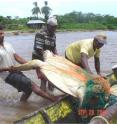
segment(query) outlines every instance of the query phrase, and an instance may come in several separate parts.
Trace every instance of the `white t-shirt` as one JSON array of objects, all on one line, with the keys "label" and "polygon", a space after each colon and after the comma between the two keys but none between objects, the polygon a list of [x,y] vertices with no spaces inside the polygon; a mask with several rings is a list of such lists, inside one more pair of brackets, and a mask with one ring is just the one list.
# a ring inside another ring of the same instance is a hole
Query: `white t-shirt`
[{"label": "white t-shirt", "polygon": [[[4,42],[4,47],[0,46],[0,68],[8,67],[12,66],[16,64],[14,56],[15,51],[12,46],[12,45],[6,42]],[[0,78],[4,79],[8,76],[9,72],[4,72],[0,73]]]}]

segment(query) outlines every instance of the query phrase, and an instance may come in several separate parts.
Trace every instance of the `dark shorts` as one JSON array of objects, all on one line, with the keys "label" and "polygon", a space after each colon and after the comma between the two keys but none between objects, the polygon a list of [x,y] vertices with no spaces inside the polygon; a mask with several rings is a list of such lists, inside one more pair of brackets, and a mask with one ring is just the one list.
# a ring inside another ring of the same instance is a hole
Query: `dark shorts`
[{"label": "dark shorts", "polygon": [[27,94],[30,94],[32,91],[32,83],[31,85],[32,81],[21,72],[13,72],[9,74],[5,80],[5,82],[11,85],[17,89],[19,91],[17,92],[22,92],[22,91]]}]

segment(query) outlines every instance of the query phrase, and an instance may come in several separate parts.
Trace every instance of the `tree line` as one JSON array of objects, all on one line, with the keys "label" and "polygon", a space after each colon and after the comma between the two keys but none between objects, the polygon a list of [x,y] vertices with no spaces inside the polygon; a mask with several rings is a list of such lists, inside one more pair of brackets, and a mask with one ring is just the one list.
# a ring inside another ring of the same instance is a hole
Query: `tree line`
[{"label": "tree line", "polygon": [[85,13],[73,11],[73,12],[66,14],[62,16],[58,16],[58,20],[60,25],[59,27],[65,29],[71,29],[69,28],[74,29],[112,29],[110,30],[115,29],[117,29],[117,17],[116,17],[109,15],[105,15],[90,13]]},{"label": "tree line", "polygon": [[[109,15],[105,15],[90,13],[85,13],[73,11],[73,12],[62,15],[58,15],[57,17],[58,21],[58,29],[65,30],[74,30],[74,29],[78,30],[83,29],[92,30],[99,29],[103,29],[108,30],[106,29],[112,30],[116,30],[117,28],[117,17],[116,17]],[[26,23],[33,17],[21,18],[17,18],[13,19],[8,16],[9,17],[6,17],[0,16],[0,23],[6,26],[8,30],[9,29],[13,30],[18,29],[16,30],[25,29],[23,28],[27,29]],[[48,18],[46,17],[45,17],[46,19]],[[38,17],[39,19],[39,14]],[[42,19],[41,17],[40,19]]]}]

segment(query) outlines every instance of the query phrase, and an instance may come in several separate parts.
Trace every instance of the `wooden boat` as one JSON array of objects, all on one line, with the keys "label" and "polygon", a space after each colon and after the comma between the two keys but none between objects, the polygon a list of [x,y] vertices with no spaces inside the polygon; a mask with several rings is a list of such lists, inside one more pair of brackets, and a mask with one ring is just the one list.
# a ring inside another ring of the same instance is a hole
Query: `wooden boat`
[{"label": "wooden boat", "polygon": [[[28,115],[22,118],[22,119],[15,122],[13,123],[16,124],[53,124],[53,123],[55,124],[60,123],[58,124],[65,123],[81,123],[81,122],[83,119],[85,123],[90,121],[89,120],[92,116],[96,116],[90,113],[85,113],[87,112],[85,111],[84,112],[82,108],[79,112],[79,101],[74,99],[70,96],[65,96],[64,98],[57,102],[53,104],[39,110],[35,111],[35,112]],[[90,114],[90,118],[89,115],[86,117],[87,114]],[[84,118],[81,118],[81,116],[84,116]],[[88,112],[88,109],[87,111]],[[91,113],[91,110],[90,111]]]},{"label": "wooden boat", "polygon": [[[34,112],[27,115],[19,120],[13,123],[16,124],[63,124],[70,124],[68,123],[77,124],[88,124],[91,118],[95,116],[100,114],[100,113],[105,110],[103,108],[93,109],[83,109],[79,108],[79,101],[70,96],[65,96],[64,98],[44,108],[38,110]],[[117,124],[117,122],[116,118],[111,121],[111,124]]]}]

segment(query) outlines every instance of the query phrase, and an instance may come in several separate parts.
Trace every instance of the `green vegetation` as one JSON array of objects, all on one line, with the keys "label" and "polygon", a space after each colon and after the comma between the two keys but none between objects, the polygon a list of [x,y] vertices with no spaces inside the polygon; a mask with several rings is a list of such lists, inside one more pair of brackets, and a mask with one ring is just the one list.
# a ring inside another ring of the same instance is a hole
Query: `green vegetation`
[{"label": "green vegetation", "polygon": [[98,30],[102,29],[106,29],[108,28],[104,25],[97,22],[94,22],[90,23],[66,23],[65,25],[65,23],[60,26],[59,28],[62,30],[66,29],[67,30],[79,30],[77,29],[82,30],[80,29],[89,30],[95,30],[93,29]]},{"label": "green vegetation", "polygon": [[85,14],[87,13],[83,14],[82,12],[78,12],[74,11],[73,12],[66,14],[63,16],[58,16],[59,28],[62,29],[67,29],[67,30],[71,29],[69,30],[74,29],[72,30],[76,29],[81,30],[83,29],[88,30],[100,30],[98,29],[107,30],[105,29],[110,30],[116,30],[117,28],[117,18],[113,16],[108,15],[104,15],[89,13]]},{"label": "green vegetation", "polygon": [[10,17],[4,17],[0,16],[0,24],[3,24],[5,26],[6,30],[27,30],[28,28],[26,24],[29,19],[30,18],[19,18],[15,19],[17,18],[13,19]]},{"label": "green vegetation", "polygon": [[[58,29],[61,30],[117,30],[117,17],[112,16],[108,15],[104,15],[89,13],[85,13],[73,11],[73,12],[63,15],[59,15],[57,16],[58,22],[59,26],[58,24]],[[5,17],[0,16],[0,23],[4,25],[5,25],[6,29],[9,30],[30,30],[27,26],[28,19],[29,20],[33,18],[34,20],[34,17],[22,18],[17,18],[13,19],[9,16]],[[44,20],[43,18],[42,20]]]}]

